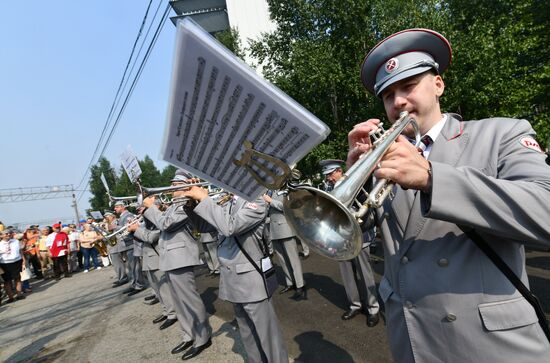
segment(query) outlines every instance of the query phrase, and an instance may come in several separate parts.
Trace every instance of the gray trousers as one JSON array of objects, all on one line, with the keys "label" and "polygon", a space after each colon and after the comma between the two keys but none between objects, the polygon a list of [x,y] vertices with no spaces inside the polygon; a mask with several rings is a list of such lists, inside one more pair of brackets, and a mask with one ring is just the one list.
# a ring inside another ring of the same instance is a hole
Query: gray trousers
[{"label": "gray trousers", "polygon": [[204,304],[196,288],[194,271],[192,266],[166,271],[165,273],[172,296],[177,317],[183,333],[183,341],[189,341],[193,340],[196,347],[203,345],[211,338],[212,330],[209,323]]},{"label": "gray trousers", "polygon": [[[369,261],[369,247],[362,249],[359,255],[351,261],[339,261],[340,271],[351,310],[361,309],[363,305],[361,299],[359,289],[363,290],[366,295],[366,305],[365,310],[370,314],[376,314],[379,310],[379,304],[377,298],[376,288],[373,271]],[[360,275],[356,276],[355,272]],[[354,273],[354,265],[356,270]]]},{"label": "gray trousers", "polygon": [[[127,266],[130,266],[130,263],[133,259],[133,250],[129,250],[121,252],[110,253],[113,266],[118,281],[126,281],[132,277],[128,275],[133,271],[128,271]],[[126,262],[124,262],[124,258],[126,258]]]},{"label": "gray trousers", "polygon": [[254,363],[288,363],[288,355],[283,337],[276,314],[270,299],[266,299],[262,301],[254,303],[233,303],[237,322],[238,322],[239,330],[245,349],[247,353],[249,362]]},{"label": "gray trousers", "polygon": [[219,269],[220,264],[218,259],[217,250],[218,245],[217,241],[207,243],[203,243],[203,248],[205,257],[208,267],[210,271],[218,271]]},{"label": "gray trousers", "polygon": [[163,311],[163,315],[167,316],[168,319],[176,319],[176,314],[172,297],[166,276],[164,272],[157,269],[155,270],[149,270],[145,271],[151,287],[162,306]]},{"label": "gray trousers", "polygon": [[293,285],[301,289],[304,285],[302,267],[298,254],[296,240],[293,236],[289,238],[273,240],[273,244],[275,251],[284,273],[286,286],[291,286]]},{"label": "gray trousers", "polygon": [[135,256],[132,252],[132,257],[129,264],[129,268],[132,272],[131,287],[135,289],[140,290],[144,289],[146,286],[145,278],[143,273],[142,260],[142,256]]}]

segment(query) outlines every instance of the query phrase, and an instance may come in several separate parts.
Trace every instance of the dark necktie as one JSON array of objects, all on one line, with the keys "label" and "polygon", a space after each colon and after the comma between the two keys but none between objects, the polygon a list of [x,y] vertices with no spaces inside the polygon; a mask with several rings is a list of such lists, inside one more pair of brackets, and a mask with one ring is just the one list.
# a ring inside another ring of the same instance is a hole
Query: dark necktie
[{"label": "dark necktie", "polygon": [[417,147],[418,152],[423,156],[424,156],[424,152],[433,141],[429,135],[425,135],[421,140],[420,144]]}]

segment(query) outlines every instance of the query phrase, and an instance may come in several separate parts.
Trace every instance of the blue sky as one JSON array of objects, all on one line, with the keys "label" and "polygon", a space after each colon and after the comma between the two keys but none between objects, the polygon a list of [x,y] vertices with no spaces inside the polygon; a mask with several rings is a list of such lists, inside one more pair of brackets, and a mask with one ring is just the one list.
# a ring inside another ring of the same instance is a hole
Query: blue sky
[{"label": "blue sky", "polygon": [[[78,1],[59,0],[34,2],[10,1],[0,2],[0,118],[3,138],[0,189],[71,184],[78,185],[87,167],[102,130],[149,0],[101,0],[84,2]],[[168,19],[156,44],[130,101],[105,154],[110,161],[119,165],[119,156],[130,144],[140,160],[147,154],[154,160],[159,170],[167,164],[158,160],[166,114],[175,32],[172,22]],[[70,198],[50,200],[0,204],[0,220],[7,224],[18,222],[41,223],[74,216]],[[82,213],[88,206],[89,193],[79,200],[79,209]],[[150,20],[160,0],[154,0],[149,15]],[[158,15],[159,20],[166,5],[164,0]],[[156,27],[156,20],[150,35]]]}]

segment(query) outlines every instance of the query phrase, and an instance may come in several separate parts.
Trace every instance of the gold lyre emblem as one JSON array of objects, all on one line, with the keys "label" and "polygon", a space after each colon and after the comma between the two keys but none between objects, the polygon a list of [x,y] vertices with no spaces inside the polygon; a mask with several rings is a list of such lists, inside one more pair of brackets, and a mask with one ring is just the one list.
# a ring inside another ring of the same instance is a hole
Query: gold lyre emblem
[{"label": "gold lyre emblem", "polygon": [[[245,150],[242,156],[241,160],[232,160],[235,165],[245,167],[247,170],[258,183],[270,190],[280,189],[284,185],[291,175],[291,169],[286,163],[279,159],[270,155],[254,150],[251,141],[245,140],[243,144]],[[273,171],[269,164],[270,163],[276,167],[280,173]],[[259,170],[267,176],[263,179],[256,170]]]}]

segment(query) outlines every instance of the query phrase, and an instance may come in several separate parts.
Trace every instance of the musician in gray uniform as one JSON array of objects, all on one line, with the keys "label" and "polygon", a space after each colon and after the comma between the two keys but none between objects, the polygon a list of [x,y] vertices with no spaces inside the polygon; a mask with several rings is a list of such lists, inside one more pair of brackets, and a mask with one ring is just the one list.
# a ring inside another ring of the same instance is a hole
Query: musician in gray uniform
[{"label": "musician in gray uniform", "polygon": [[[183,341],[172,350],[173,355],[186,351],[181,358],[185,360],[196,356],[211,345],[211,329],[204,304],[197,290],[195,282],[194,266],[201,265],[198,242],[193,237],[194,228],[182,203],[173,203],[163,214],[154,203],[154,197],[148,197],[142,203],[147,209],[143,215],[155,225],[161,232],[158,246],[160,271],[164,271],[171,291],[177,316],[183,335]],[[182,170],[177,170],[172,182],[174,186],[186,183],[191,176]],[[174,197],[180,197],[182,191],[172,193]]]},{"label": "musician in gray uniform", "polygon": [[[110,247],[109,253],[110,253],[112,262],[116,275],[117,280],[113,284],[113,288],[127,283],[130,281],[128,267],[130,259],[133,259],[133,239],[127,243],[121,238],[118,235],[116,238],[117,242],[115,246]],[[115,213],[121,213],[124,211],[128,213],[125,209],[124,203],[119,201],[115,205]],[[116,225],[112,231],[113,232],[120,228],[120,221],[116,220]],[[110,223],[109,228],[114,227]],[[108,215],[106,213],[106,219],[108,219]],[[116,212],[118,208],[119,212]]]},{"label": "musician in gray uniform", "polygon": [[[495,118],[464,122],[452,114],[442,114],[439,100],[446,88],[441,74],[451,62],[451,48],[449,42],[439,33],[426,29],[411,29],[394,34],[375,46],[365,58],[362,69],[362,82],[368,90],[381,98],[389,120],[394,124],[402,111],[408,111],[418,124],[423,141],[422,154],[401,134],[388,146],[374,173],[376,180],[387,179],[396,183],[394,200],[386,199],[377,212],[381,227],[385,267],[379,290],[385,305],[388,340],[395,362],[541,362],[550,359],[550,346],[532,306],[478,246],[484,243],[528,286],[528,277],[526,272],[524,243],[550,244],[550,228],[548,222],[550,211],[550,170],[535,138],[535,132],[527,121],[507,118]],[[371,119],[355,126],[348,136],[349,146],[348,165],[352,165],[360,155],[372,148],[368,136],[380,121]],[[412,138],[412,127],[407,127],[403,134]]]},{"label": "musician in gray uniform", "polygon": [[218,240],[217,232],[213,231],[214,232],[201,232],[199,240],[202,243],[205,259],[211,275],[217,275],[220,273],[219,270],[220,265],[217,254]]},{"label": "musician in gray uniform", "polygon": [[[122,233],[117,236],[117,245],[114,247],[126,254],[126,261],[130,283],[130,287],[122,292],[131,296],[144,290],[145,288],[141,270],[141,256],[135,256],[136,249],[139,254],[141,254],[141,242],[137,248],[134,242],[133,233]],[[117,229],[115,231],[121,230],[135,218],[135,216],[127,210],[123,201],[117,201],[114,207],[115,211],[119,216]],[[118,271],[121,261],[117,259],[115,270]],[[122,257],[122,255],[117,256]]]},{"label": "musician in gray uniform", "polygon": [[286,191],[277,191],[271,195],[264,193],[263,198],[268,205],[268,217],[270,218],[269,237],[273,244],[274,249],[284,273],[286,286],[279,293],[284,293],[296,288],[295,294],[290,298],[296,300],[301,300],[306,298],[301,261],[298,254],[295,234],[288,224],[283,211],[283,199]]},{"label": "musician in gray uniform", "polygon": [[286,347],[274,308],[266,290],[262,276],[248,260],[241,251],[236,241],[237,239],[257,266],[261,266],[261,260],[264,255],[261,246],[262,242],[263,224],[266,214],[266,204],[262,198],[258,198],[255,202],[251,203],[241,198],[234,197],[222,206],[209,197],[205,188],[193,187],[184,194],[200,202],[194,209],[195,213],[217,229],[219,233],[218,255],[221,267],[221,273],[219,293],[219,298],[233,303],[240,334],[250,362],[267,362],[271,363],[288,362],[288,356]]},{"label": "musician in gray uniform", "polygon": [[[353,318],[360,313],[363,307],[367,316],[367,327],[375,327],[379,321],[379,306],[374,275],[370,262],[369,245],[374,239],[374,226],[371,220],[364,236],[364,242],[361,251],[357,257],[351,260],[339,262],[339,267],[348,300],[350,304],[349,309],[341,315],[343,320],[348,320]],[[327,185],[327,191],[331,191],[335,185],[343,176],[342,160],[330,159],[320,161],[320,165]],[[360,296],[363,295],[365,299],[364,304]]]},{"label": "musician in gray uniform", "polygon": [[[134,238],[142,242],[143,248],[143,271],[145,271],[151,287],[154,291],[154,299],[161,303],[163,311],[162,315],[159,316],[153,320],[154,324],[164,322],[158,327],[161,331],[174,324],[177,320],[172,295],[164,272],[159,269],[159,260],[158,243],[160,236],[160,232],[153,223],[144,217],[142,224],[135,224],[129,227],[129,230],[134,233]],[[154,304],[149,302],[150,305]]]}]

